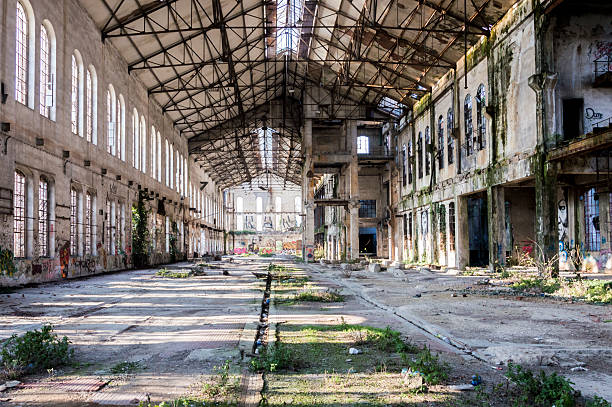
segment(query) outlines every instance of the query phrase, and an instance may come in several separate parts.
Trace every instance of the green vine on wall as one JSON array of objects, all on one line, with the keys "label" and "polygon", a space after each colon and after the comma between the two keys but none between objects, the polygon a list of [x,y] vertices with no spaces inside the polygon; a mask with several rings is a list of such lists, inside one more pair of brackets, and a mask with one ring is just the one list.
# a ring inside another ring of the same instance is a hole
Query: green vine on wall
[{"label": "green vine on wall", "polygon": [[132,207],[132,239],[133,263],[135,267],[145,267],[148,263],[148,259],[147,252],[149,236],[148,223],[148,219],[149,211],[145,206],[144,202],[146,198],[144,192],[140,191],[138,196],[138,200],[136,205]]},{"label": "green vine on wall", "polygon": [[11,276],[16,272],[16,268],[14,262],[14,256],[12,251],[8,249],[4,249],[0,248],[0,273]]},{"label": "green vine on wall", "polygon": [[170,248],[170,252],[171,262],[176,262],[178,259],[178,254],[177,245],[178,237],[177,239],[178,233],[178,227],[176,222],[172,222],[171,226],[172,230],[172,231],[169,236]]}]

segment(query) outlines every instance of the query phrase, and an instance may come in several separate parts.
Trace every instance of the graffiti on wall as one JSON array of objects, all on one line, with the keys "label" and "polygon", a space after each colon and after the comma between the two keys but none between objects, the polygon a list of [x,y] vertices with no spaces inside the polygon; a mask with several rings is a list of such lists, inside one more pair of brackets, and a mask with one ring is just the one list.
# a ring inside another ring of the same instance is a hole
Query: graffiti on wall
[{"label": "graffiti on wall", "polygon": [[67,269],[69,265],[70,255],[70,243],[68,240],[62,247],[61,245],[59,257],[60,257],[60,268],[62,277],[65,278],[67,277]]},{"label": "graffiti on wall", "polygon": [[558,203],[558,221],[559,255],[559,260],[561,266],[567,265],[568,259],[568,250],[569,246],[568,237],[568,213],[567,204],[565,199],[561,199]]},{"label": "graffiti on wall", "polygon": [[13,252],[8,249],[4,249],[0,247],[0,274],[4,274],[9,276],[13,276],[16,271],[16,267],[14,263],[14,259]]}]

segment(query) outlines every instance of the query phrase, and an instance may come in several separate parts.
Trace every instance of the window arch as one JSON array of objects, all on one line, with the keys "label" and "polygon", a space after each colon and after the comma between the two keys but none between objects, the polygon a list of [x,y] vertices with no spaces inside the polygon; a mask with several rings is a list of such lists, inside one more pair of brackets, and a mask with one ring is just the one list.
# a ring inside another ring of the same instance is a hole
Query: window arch
[{"label": "window arch", "polygon": [[426,175],[430,175],[431,168],[431,157],[432,151],[431,146],[430,129],[428,125],[425,130],[425,173]]},{"label": "window arch", "polygon": [[41,26],[40,37],[40,95],[39,108],[40,114],[54,121],[55,121],[55,88],[56,82],[55,78],[56,66],[56,42],[55,33],[52,26],[48,20],[44,20]]},{"label": "window arch", "polygon": [[468,156],[472,154],[473,150],[472,138],[473,136],[472,110],[472,100],[470,95],[468,94],[465,99],[464,104],[464,116],[466,148],[466,153]]},{"label": "window arch", "polygon": [[93,67],[90,66],[86,71],[85,88],[85,128],[86,140],[89,142],[94,142],[95,120],[96,90],[96,86],[97,82],[95,78],[95,74],[93,72]]},{"label": "window arch", "polygon": [[256,230],[258,231],[262,231],[263,229],[263,214],[262,216],[263,210],[263,198],[261,197],[257,197],[256,200],[256,213],[257,211],[256,220]]},{"label": "window arch", "polygon": [[403,186],[406,186],[407,182],[407,149],[406,144],[403,144],[402,151],[402,182]]},{"label": "window arch", "polygon": [[146,123],[144,115],[142,115],[140,121],[140,128],[141,146],[140,150],[141,156],[141,166],[140,168],[143,173],[146,172],[146,155],[147,157],[146,150],[147,146],[146,131]]},{"label": "window arch", "polygon": [[140,168],[139,151],[140,147],[139,122],[139,116],[138,112],[135,108],[133,111],[133,120],[132,124],[133,128],[133,164],[134,168],[138,169]]},{"label": "window arch", "polygon": [[413,181],[413,145],[412,140],[409,140],[407,148],[408,148],[407,153],[408,176],[408,182],[410,185]]},{"label": "window arch", "polygon": [[118,128],[117,111],[117,100],[115,96],[115,91],[112,85],[109,85],[107,90],[106,101],[107,112],[106,116],[107,130],[107,138],[106,142],[107,148],[107,152],[112,155],[116,155],[117,151],[117,145],[116,136]]},{"label": "window arch", "polygon": [[275,222],[276,230],[280,231],[282,229],[281,225],[282,217],[280,213],[282,208],[282,200],[280,196],[275,197],[275,211],[276,213],[275,218]]},{"label": "window arch", "polygon": [[158,161],[157,170],[157,181],[161,183],[162,181],[162,169],[161,171],[162,165],[162,148],[161,135],[159,131],[157,133],[157,163]]},{"label": "window arch", "polygon": [[13,251],[14,258],[24,258],[26,254],[26,176],[20,171],[15,171],[14,175],[13,210],[13,240],[14,244]]},{"label": "window arch", "polygon": [[45,177],[41,177],[39,181],[38,198],[38,242],[39,256],[44,257],[49,256],[49,203],[50,183]]},{"label": "window arch", "polygon": [[16,5],[16,22],[15,39],[16,43],[15,54],[15,99],[20,103],[34,109],[34,94],[33,90],[34,80],[34,61],[35,57],[34,42],[34,13],[29,3],[24,0],[19,0]]},{"label": "window arch", "polygon": [[449,108],[447,114],[447,142],[448,164],[450,165],[454,163],[454,148],[453,125],[453,112],[451,108]]},{"label": "window arch", "polygon": [[418,174],[418,178],[422,178],[423,176],[423,147],[422,132],[419,132],[417,140],[417,160]]},{"label": "window arch", "polygon": [[155,126],[152,126],[151,131],[151,176],[155,179],[157,172],[157,152],[156,150],[157,146],[156,135],[156,131]]},{"label": "window arch", "polygon": [[75,50],[71,57],[71,129],[73,134],[83,135],[82,130],[82,103],[81,96],[83,69],[83,64],[82,59],[78,50]]},{"label": "window arch", "polygon": [[165,183],[169,188],[170,184],[169,182],[170,178],[169,176],[170,172],[169,155],[170,155],[169,148],[169,144],[167,138],[165,141]]},{"label": "window arch", "polygon": [[484,84],[480,84],[477,90],[476,99],[477,107],[476,105],[477,113],[477,135],[474,147],[480,150],[484,149],[486,145],[486,119],[485,115],[486,103],[486,92]]},{"label": "window arch", "polygon": [[438,150],[438,159],[439,169],[444,169],[444,152],[445,148],[444,135],[444,119],[441,114],[438,119],[438,147],[437,152]]},{"label": "window arch", "polygon": [[125,102],[122,94],[119,94],[118,100],[117,113],[117,124],[116,141],[117,151],[116,156],[123,161],[125,161],[125,138],[126,140],[125,131]]},{"label": "window arch", "polygon": [[76,256],[78,252],[78,233],[77,229],[78,215],[78,195],[77,191],[73,188],[71,188],[70,193],[70,252],[72,256]]}]

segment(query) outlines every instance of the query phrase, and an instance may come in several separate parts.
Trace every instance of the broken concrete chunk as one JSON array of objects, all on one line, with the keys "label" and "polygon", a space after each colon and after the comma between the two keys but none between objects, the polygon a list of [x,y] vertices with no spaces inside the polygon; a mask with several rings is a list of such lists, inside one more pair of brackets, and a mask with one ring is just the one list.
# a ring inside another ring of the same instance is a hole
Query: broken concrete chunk
[{"label": "broken concrete chunk", "polygon": [[368,266],[368,271],[371,272],[380,272],[381,270],[381,265],[377,263],[370,263]]}]

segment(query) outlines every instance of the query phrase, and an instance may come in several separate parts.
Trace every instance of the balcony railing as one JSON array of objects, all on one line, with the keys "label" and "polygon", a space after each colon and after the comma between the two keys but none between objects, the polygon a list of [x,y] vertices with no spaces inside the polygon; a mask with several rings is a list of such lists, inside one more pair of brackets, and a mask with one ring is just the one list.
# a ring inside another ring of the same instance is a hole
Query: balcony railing
[{"label": "balcony railing", "polygon": [[612,54],[607,54],[594,61],[594,68],[595,78],[593,86],[596,87],[612,87]]},{"label": "balcony railing", "polygon": [[367,152],[358,152],[358,157],[362,158],[384,158],[386,159],[390,158],[394,158],[389,148],[385,146],[370,146]]}]

